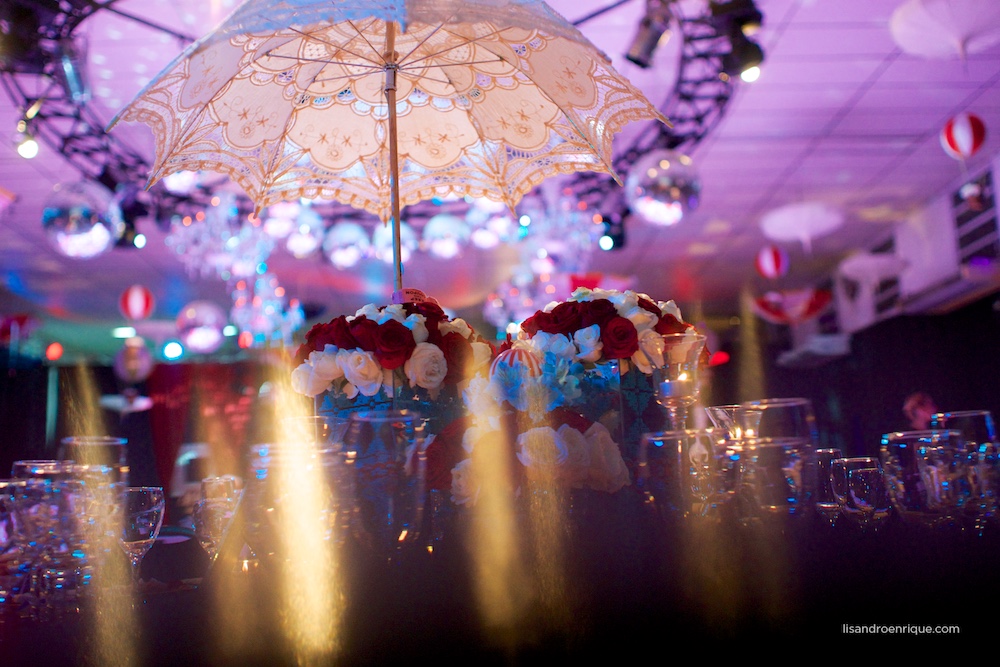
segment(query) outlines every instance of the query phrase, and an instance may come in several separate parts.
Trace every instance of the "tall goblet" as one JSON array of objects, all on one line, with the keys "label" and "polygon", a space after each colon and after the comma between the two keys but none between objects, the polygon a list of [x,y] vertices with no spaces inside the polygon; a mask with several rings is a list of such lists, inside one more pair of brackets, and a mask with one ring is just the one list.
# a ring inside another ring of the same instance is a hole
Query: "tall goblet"
[{"label": "tall goblet", "polygon": [[655,363],[661,360],[655,358],[655,351],[644,350],[648,358],[653,360],[653,377],[657,402],[667,410],[667,430],[683,430],[686,426],[687,409],[697,401],[699,393],[699,368],[706,341],[706,335],[691,332],[663,335],[662,364]]},{"label": "tall goblet", "polygon": [[742,402],[739,416],[746,435],[770,438],[800,438],[805,440],[812,446],[817,446],[819,439],[814,410],[811,401],[805,398],[794,397],[790,398],[772,398]]},{"label": "tall goblet", "polygon": [[996,519],[998,507],[1000,503],[1000,440],[997,435],[994,419],[991,412],[987,410],[964,410],[933,414],[931,418],[931,429],[949,429],[959,431],[965,444],[965,455],[970,496],[966,504],[965,513],[977,528],[982,529],[988,521]]},{"label": "tall goblet", "polygon": [[153,545],[159,533],[162,523],[165,504],[163,487],[127,487],[122,491],[123,523],[119,543],[124,552],[128,555],[131,565],[133,583],[138,584],[141,561]]}]

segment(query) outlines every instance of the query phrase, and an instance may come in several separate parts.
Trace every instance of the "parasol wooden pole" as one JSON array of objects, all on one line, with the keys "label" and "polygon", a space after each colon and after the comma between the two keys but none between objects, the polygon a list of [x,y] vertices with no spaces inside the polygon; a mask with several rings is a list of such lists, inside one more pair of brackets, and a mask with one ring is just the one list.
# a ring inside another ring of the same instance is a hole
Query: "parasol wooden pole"
[{"label": "parasol wooden pole", "polygon": [[390,166],[390,197],[393,231],[393,248],[395,272],[395,292],[402,293],[401,226],[399,194],[399,165],[397,139],[396,84],[397,67],[395,49],[395,21],[386,21],[385,62],[385,93],[387,98]]}]

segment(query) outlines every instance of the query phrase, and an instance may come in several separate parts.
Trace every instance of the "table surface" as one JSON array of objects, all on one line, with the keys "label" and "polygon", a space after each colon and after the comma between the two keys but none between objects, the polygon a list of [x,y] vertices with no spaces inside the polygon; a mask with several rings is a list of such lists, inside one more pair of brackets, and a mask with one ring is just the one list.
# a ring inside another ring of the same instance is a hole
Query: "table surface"
[{"label": "table surface", "polygon": [[[957,626],[960,633],[933,637],[936,642],[989,637],[1000,587],[996,563],[1000,545],[1000,524],[981,531],[911,525],[894,515],[877,532],[862,532],[843,521],[832,527],[812,515],[752,526],[658,515],[629,489],[612,496],[590,496],[571,516],[558,565],[565,586],[547,600],[539,564],[525,571],[539,594],[508,634],[487,632],[478,621],[469,553],[460,539],[442,541],[434,553],[414,552],[390,564],[352,543],[343,547],[345,612],[337,633],[340,647],[319,664],[386,665],[423,659],[474,660],[476,664],[539,664],[570,658],[638,659],[687,644],[695,650],[776,650],[782,640],[852,641],[844,626],[894,626],[895,634],[915,633],[915,627]],[[138,605],[139,665],[296,664],[276,611],[276,588],[264,565],[251,577],[217,567],[211,570],[195,539],[158,541],[145,560],[143,576],[152,581]],[[0,625],[0,664],[95,664],[93,617],[86,609],[44,623],[8,617]],[[215,591],[242,580],[244,593],[228,599],[243,639],[237,643],[215,605]]]}]

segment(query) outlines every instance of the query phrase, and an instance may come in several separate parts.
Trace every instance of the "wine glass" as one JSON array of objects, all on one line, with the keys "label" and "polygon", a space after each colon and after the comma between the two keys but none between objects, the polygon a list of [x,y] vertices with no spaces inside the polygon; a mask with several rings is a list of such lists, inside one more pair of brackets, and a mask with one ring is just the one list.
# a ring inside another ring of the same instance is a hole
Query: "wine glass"
[{"label": "wine glass", "polygon": [[165,504],[163,487],[126,487],[122,493],[123,521],[122,531],[118,542],[129,558],[131,566],[133,584],[139,583],[139,571],[142,560],[154,543],[159,533],[163,519]]},{"label": "wine glass", "polygon": [[888,517],[891,505],[884,481],[882,468],[876,457],[846,457],[834,459],[830,462],[830,471],[831,487],[842,514],[864,529],[876,526]]},{"label": "wine glass", "polygon": [[[667,410],[667,430],[673,431],[682,430],[686,427],[687,409],[696,402],[699,394],[699,370],[702,352],[706,342],[706,335],[691,332],[662,335],[663,347],[661,365],[654,363],[652,376],[655,384],[656,401]],[[647,357],[656,361],[655,356],[646,351]]]},{"label": "wine glass", "polygon": [[965,512],[976,526],[981,530],[987,522],[995,519],[1000,501],[1000,446],[992,413],[987,410],[964,410],[933,414],[931,418],[931,429],[959,430],[965,443],[967,464],[967,478],[970,489],[970,497],[967,502]]},{"label": "wine glass", "polygon": [[196,539],[208,555],[210,560],[214,561],[228,529],[233,520],[239,498],[234,477],[228,476],[216,476],[203,479],[201,483],[201,497],[194,505],[192,513],[193,526]]}]

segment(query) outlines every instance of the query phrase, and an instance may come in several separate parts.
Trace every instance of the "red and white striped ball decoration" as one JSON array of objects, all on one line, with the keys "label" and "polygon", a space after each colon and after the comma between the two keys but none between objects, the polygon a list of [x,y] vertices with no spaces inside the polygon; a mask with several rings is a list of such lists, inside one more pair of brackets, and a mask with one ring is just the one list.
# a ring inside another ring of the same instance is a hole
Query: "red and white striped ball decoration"
[{"label": "red and white striped ball decoration", "polygon": [[495,357],[490,366],[490,376],[492,377],[498,369],[502,367],[525,371],[529,377],[538,377],[541,373],[541,361],[538,356],[529,350],[522,348],[511,348],[502,351]]},{"label": "red and white striped ball decoration", "polygon": [[123,291],[119,301],[119,310],[128,320],[137,321],[145,319],[151,315],[155,306],[155,299],[151,291],[143,285],[135,284]]},{"label": "red and white striped ball decoration", "polygon": [[787,253],[782,249],[772,244],[761,249],[757,255],[755,264],[757,272],[764,278],[774,279],[787,275],[789,264]]},{"label": "red and white striped ball decoration", "polygon": [[945,152],[955,159],[964,160],[975,154],[982,146],[985,140],[986,130],[984,123],[979,117],[973,114],[963,112],[950,119],[941,130],[940,140]]}]

